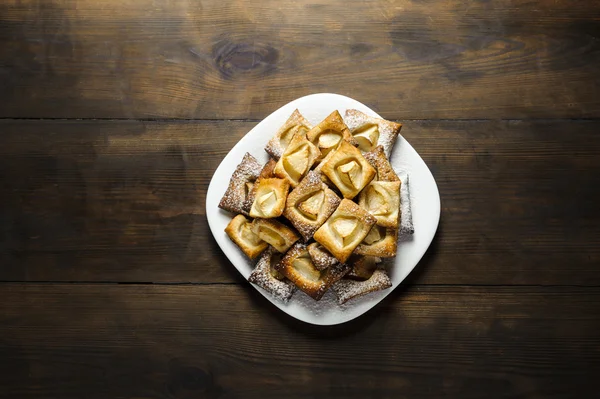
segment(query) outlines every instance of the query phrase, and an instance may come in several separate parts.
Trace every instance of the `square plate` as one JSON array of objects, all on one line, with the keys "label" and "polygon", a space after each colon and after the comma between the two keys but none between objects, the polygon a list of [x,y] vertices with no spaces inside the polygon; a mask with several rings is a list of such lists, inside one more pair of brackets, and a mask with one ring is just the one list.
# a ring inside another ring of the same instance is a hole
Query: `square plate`
[{"label": "square plate", "polygon": [[[331,290],[318,302],[298,290],[287,304],[282,303],[260,288],[250,283],[276,306],[289,315],[305,322],[320,325],[334,325],[349,321],[365,313],[386,297],[401,283],[417,264],[428,248],[436,232],[440,215],[440,200],[437,185],[428,167],[411,145],[400,135],[392,152],[391,163],[396,171],[405,171],[409,173],[410,191],[413,221],[415,232],[411,238],[398,244],[398,255],[391,260],[388,268],[393,285],[389,289],[372,293],[350,301],[343,305],[338,305],[335,296]],[[322,93],[302,97],[283,106],[268,116],[243,137],[225,157],[213,175],[208,189],[206,203],[206,213],[210,228],[217,242],[230,261],[247,280],[254,266],[254,262],[250,261],[225,234],[224,229],[232,218],[232,214],[218,208],[219,201],[225,192],[232,174],[247,151],[264,164],[268,159],[268,155],[264,150],[265,145],[296,108],[314,125],[318,123],[336,109],[343,115],[346,109],[356,109],[376,117],[381,117],[363,104],[353,99],[336,94]]]}]

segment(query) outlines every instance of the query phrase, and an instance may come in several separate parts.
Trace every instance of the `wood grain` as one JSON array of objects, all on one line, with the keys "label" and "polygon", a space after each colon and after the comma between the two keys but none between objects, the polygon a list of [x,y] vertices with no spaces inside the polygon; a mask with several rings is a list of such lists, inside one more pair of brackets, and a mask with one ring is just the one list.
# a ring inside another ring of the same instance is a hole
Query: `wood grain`
[{"label": "wood grain", "polygon": [[415,288],[393,294],[373,311],[349,324],[323,328],[303,324],[279,312],[259,294],[239,286],[65,285],[3,284],[0,294],[0,398],[71,398],[138,397],[151,398],[301,398],[316,397],[339,398],[358,397],[381,398],[480,398],[484,391],[486,398],[560,398],[589,397],[596,389],[595,379],[600,371],[600,343],[598,313],[600,309],[600,291],[596,288],[485,287]]},{"label": "wood grain", "polygon": [[[212,174],[230,148],[255,124],[246,122],[211,122],[1,121],[0,126],[0,229],[0,281],[103,281],[126,282],[243,282],[211,237],[205,217],[205,194]],[[403,127],[403,134],[428,163],[437,181],[442,201],[442,215],[439,230],[426,256],[414,272],[411,282],[421,284],[487,284],[600,285],[597,265],[600,261],[599,167],[600,141],[598,121],[428,121],[410,121]]]},{"label": "wood grain", "polygon": [[352,4],[342,0],[300,2],[289,0],[271,0],[263,2],[174,0],[168,2],[108,0],[101,2],[90,0],[19,1],[9,0],[0,4],[0,117],[51,118],[241,118],[260,119],[294,98],[317,92],[334,92],[354,97],[390,118],[410,119],[455,118],[595,118],[600,116],[599,86],[600,82],[600,2],[585,0],[451,0],[375,1]]}]

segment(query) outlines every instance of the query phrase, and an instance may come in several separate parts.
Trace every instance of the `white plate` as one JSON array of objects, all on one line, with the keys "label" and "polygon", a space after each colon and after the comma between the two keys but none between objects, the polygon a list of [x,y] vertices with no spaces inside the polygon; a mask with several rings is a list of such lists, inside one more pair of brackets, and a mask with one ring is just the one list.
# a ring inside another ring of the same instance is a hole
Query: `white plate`
[{"label": "white plate", "polygon": [[[409,173],[409,183],[415,232],[412,239],[399,243],[398,254],[389,269],[393,286],[386,290],[377,292],[349,301],[343,305],[338,305],[331,290],[317,303],[298,289],[287,305],[283,304],[268,293],[252,284],[258,290],[277,307],[291,316],[308,323],[320,325],[334,325],[349,321],[365,313],[386,297],[401,283],[417,264],[431,243],[438,225],[440,214],[440,199],[436,183],[426,164],[408,142],[401,135],[397,141],[392,154],[391,163],[397,171],[403,170]],[[215,172],[208,188],[206,204],[209,226],[217,242],[225,254],[242,275],[247,279],[254,265],[223,232],[232,217],[231,214],[218,208],[218,203],[225,192],[232,174],[247,151],[264,163],[269,159],[264,149],[265,145],[296,108],[313,124],[315,125],[336,109],[343,115],[346,109],[357,109],[372,116],[379,117],[375,112],[356,100],[336,94],[323,93],[306,96],[293,101],[280,108],[268,116],[243,137],[225,157]]]}]

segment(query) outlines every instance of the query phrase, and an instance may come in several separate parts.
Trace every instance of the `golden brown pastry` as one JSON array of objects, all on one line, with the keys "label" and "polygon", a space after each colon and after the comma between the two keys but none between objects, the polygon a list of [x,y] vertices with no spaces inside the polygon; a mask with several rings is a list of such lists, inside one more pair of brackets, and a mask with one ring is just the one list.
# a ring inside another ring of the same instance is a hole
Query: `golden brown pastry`
[{"label": "golden brown pastry", "polygon": [[335,210],[340,203],[340,199],[326,184],[322,182],[318,173],[311,171],[302,181],[288,196],[285,209],[283,214],[301,234],[305,241],[309,240],[317,229],[324,223]]},{"label": "golden brown pastry", "polygon": [[354,145],[359,145],[353,138],[338,111],[335,110],[325,119],[309,131],[306,135],[307,139],[317,146],[321,152],[321,156],[316,160],[319,161],[329,153],[337,148],[342,140],[345,140]]},{"label": "golden brown pastry", "polygon": [[269,244],[281,253],[285,253],[300,237],[296,232],[279,221],[272,219],[257,219],[252,222],[252,229],[254,233],[258,235],[261,239]]},{"label": "golden brown pastry", "polygon": [[358,143],[358,146],[361,151],[368,152],[380,144],[383,148],[386,156],[389,160],[393,148],[402,126],[401,124],[370,116],[359,111],[351,109],[345,112],[344,120],[350,131]]},{"label": "golden brown pastry", "polygon": [[314,265],[316,269],[321,271],[326,269],[340,262],[321,245],[315,242],[308,245],[307,249],[310,255]]},{"label": "golden brown pastry", "polygon": [[350,267],[347,265],[339,263],[320,272],[315,266],[305,245],[298,242],[287,252],[281,261],[274,268],[294,283],[298,288],[317,301],[321,299],[324,294],[335,282],[339,280],[349,271]]},{"label": "golden brown pastry", "polygon": [[272,159],[269,159],[269,160],[262,168],[258,178],[272,178],[276,177],[274,174],[274,170],[276,165],[276,161]]},{"label": "golden brown pastry", "polygon": [[384,227],[388,227],[397,228],[398,226],[400,207],[400,182],[372,181],[361,192],[359,196],[358,204],[377,219],[377,224]]},{"label": "golden brown pastry", "polygon": [[377,268],[377,265],[382,262],[382,259],[378,257],[370,256],[352,255],[347,263],[353,268],[346,274],[345,278],[353,279],[358,280],[365,280],[369,279]]},{"label": "golden brown pastry", "polygon": [[372,256],[377,257],[392,257],[396,256],[397,250],[398,230],[394,228],[386,228],[375,224],[369,233],[357,247],[354,252],[355,254]]},{"label": "golden brown pastry", "polygon": [[289,144],[293,136],[297,133],[299,133],[304,136],[313,127],[301,114],[297,108],[288,119],[275,134],[274,137],[270,140],[264,150],[275,159],[279,159]]},{"label": "golden brown pastry", "polygon": [[320,151],[316,146],[306,139],[305,135],[296,134],[292,139],[281,157],[278,161],[274,170],[274,175],[288,180],[292,187],[296,187],[308,172],[316,160],[320,155]]},{"label": "golden brown pastry", "polygon": [[243,158],[242,162],[238,165],[232,175],[227,189],[218,206],[222,209],[235,213],[240,213],[248,216],[248,211],[245,207],[245,202],[251,190],[254,183],[259,176],[261,170],[261,166],[257,160],[250,154],[246,153]]},{"label": "golden brown pastry", "polygon": [[377,268],[368,280],[360,281],[349,279],[343,279],[334,284],[332,288],[338,299],[339,304],[343,304],[349,300],[369,293],[389,288],[392,286],[391,280],[385,271]]},{"label": "golden brown pastry", "polygon": [[314,239],[322,245],[342,263],[346,261],[350,255],[366,236],[376,222],[376,219],[360,206],[349,200],[343,199],[337,209],[321,227],[314,233]]},{"label": "golden brown pastry", "polygon": [[261,179],[271,178],[275,178],[274,170],[276,163],[273,159],[269,159],[269,160],[263,167],[260,172],[258,177],[254,183],[247,183],[247,194],[246,198],[244,202],[244,211],[249,212],[254,201],[256,195],[256,191],[258,184]]},{"label": "golden brown pastry", "polygon": [[262,254],[255,268],[248,278],[248,281],[257,285],[265,290],[281,301],[287,303],[296,289],[295,285],[287,279],[280,273],[275,270],[275,265],[281,260],[281,256],[273,247],[268,247]]},{"label": "golden brown pastry", "polygon": [[252,226],[251,221],[241,214],[233,218],[225,229],[226,233],[229,237],[243,252],[247,256],[252,259],[253,259],[261,253],[267,248],[268,244],[252,231]]},{"label": "golden brown pastry", "polygon": [[372,180],[376,173],[375,169],[370,165],[362,155],[360,151],[345,141],[342,141],[331,157],[323,166],[321,170],[340,191],[345,198],[352,199]]},{"label": "golden brown pastry", "polygon": [[249,213],[251,217],[260,218],[270,218],[279,217],[283,212],[285,205],[289,188],[289,184],[286,179],[266,178],[257,182],[255,197]]},{"label": "golden brown pastry", "polygon": [[375,168],[376,172],[376,176],[373,180],[384,181],[400,181],[400,180],[387,158],[381,145],[379,145],[372,150],[368,152],[363,154],[366,160]]}]

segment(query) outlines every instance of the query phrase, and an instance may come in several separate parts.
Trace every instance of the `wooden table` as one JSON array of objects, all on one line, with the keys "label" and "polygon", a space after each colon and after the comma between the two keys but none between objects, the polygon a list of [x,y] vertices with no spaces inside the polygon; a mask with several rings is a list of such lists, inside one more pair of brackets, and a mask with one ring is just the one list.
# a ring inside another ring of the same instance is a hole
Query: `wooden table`
[{"label": "wooden table", "polygon": [[[600,2],[588,0],[422,0],[349,2],[345,1],[87,0],[6,0],[0,6],[0,398],[598,398],[600,352]],[[296,97],[318,92],[334,92],[357,98],[387,118],[404,122],[402,133],[430,166],[440,188],[442,212],[439,230],[427,254],[405,283],[371,312],[345,325],[324,328],[303,324],[278,311],[239,276],[210,235],[205,214],[205,192],[215,168],[234,144],[264,116]]]}]

